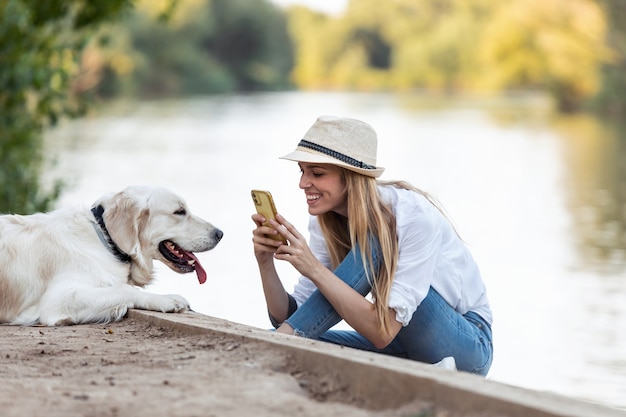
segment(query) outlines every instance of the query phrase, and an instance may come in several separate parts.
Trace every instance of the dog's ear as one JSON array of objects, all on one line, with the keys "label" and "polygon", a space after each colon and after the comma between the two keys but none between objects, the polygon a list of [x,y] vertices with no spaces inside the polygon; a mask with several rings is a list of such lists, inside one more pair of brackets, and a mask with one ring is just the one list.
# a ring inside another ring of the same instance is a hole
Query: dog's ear
[{"label": "dog's ear", "polygon": [[142,196],[134,195],[125,190],[101,200],[100,203],[104,208],[103,218],[108,232],[111,238],[120,249],[134,258],[141,253],[140,232],[150,216],[149,208],[146,199]]}]

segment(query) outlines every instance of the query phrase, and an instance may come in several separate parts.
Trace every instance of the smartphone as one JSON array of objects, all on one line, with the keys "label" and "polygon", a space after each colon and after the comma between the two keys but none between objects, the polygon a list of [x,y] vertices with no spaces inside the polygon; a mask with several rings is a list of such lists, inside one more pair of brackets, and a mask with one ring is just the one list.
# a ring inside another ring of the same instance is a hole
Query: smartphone
[{"label": "smartphone", "polygon": [[[262,225],[270,227],[272,226],[268,223],[270,219],[275,219],[277,211],[271,194],[269,191],[257,190],[252,190],[251,195],[257,212],[265,217],[267,221]],[[288,244],[285,238],[279,234],[275,235],[267,235],[268,237],[282,242]]]}]

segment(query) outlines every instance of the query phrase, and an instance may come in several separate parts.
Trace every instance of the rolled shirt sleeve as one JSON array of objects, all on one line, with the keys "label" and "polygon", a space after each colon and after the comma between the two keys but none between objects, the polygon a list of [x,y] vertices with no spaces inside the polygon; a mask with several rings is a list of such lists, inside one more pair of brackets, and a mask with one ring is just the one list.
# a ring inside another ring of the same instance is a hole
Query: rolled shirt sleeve
[{"label": "rolled shirt sleeve", "polygon": [[396,217],[399,246],[398,264],[389,298],[389,307],[396,311],[396,319],[405,326],[409,323],[414,313],[432,287],[459,313],[464,314],[471,310],[475,311],[491,324],[492,317],[485,289],[478,267],[468,249],[446,217],[423,196],[415,192],[387,187],[380,187],[381,194],[386,202],[390,204]]}]

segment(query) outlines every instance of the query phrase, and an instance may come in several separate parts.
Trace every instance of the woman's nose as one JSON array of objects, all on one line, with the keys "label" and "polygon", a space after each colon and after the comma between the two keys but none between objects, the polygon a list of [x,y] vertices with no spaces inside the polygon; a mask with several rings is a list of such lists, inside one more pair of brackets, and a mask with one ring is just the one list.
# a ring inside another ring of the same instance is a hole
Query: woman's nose
[{"label": "woman's nose", "polygon": [[302,175],[299,182],[299,186],[301,189],[305,189],[311,186],[311,184],[309,180],[307,179],[305,175]]}]

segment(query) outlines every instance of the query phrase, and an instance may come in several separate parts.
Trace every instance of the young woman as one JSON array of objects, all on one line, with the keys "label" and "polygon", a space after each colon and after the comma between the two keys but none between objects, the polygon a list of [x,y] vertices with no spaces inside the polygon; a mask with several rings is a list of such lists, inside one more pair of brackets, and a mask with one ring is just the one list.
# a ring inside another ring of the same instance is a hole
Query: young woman
[{"label": "young woman", "polygon": [[[491,329],[492,315],[484,284],[475,261],[454,228],[427,194],[403,182],[384,182],[377,180],[384,169],[376,166],[377,135],[371,125],[353,119],[324,116],[317,119],[293,152],[281,158],[298,162],[301,173],[299,187],[304,191],[310,217],[310,243],[280,214],[265,227],[263,215],[252,215],[256,227],[253,232],[254,252],[259,268],[270,318],[277,331],[366,350],[399,356],[427,363],[436,363],[447,357],[454,357],[458,370],[486,375],[491,365],[493,352]],[[274,259],[289,262],[302,275],[292,294],[285,290],[275,268]],[[341,320],[345,320],[355,331],[328,330]],[[269,238],[274,233],[287,238],[288,245]]]}]

